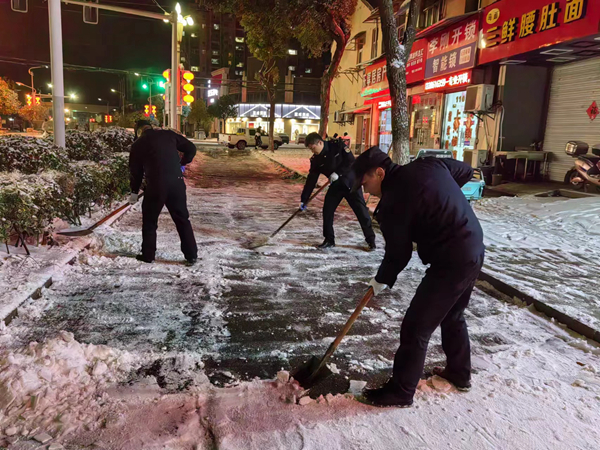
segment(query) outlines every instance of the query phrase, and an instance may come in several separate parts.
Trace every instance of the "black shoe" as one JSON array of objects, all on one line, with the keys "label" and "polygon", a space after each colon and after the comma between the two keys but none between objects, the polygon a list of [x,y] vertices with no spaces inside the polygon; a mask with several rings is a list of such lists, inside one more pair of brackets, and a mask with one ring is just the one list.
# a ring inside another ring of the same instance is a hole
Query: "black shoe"
[{"label": "black shoe", "polygon": [[335,243],[326,239],[325,239],[322,244],[318,245],[317,248],[320,249],[325,249],[335,247]]},{"label": "black shoe", "polygon": [[135,258],[139,261],[141,261],[147,263],[153,263],[154,260],[153,259],[149,259],[145,257],[141,254],[138,255],[137,254]]},{"label": "black shoe", "polygon": [[389,407],[394,406],[402,408],[407,408],[413,405],[413,400],[401,397],[397,392],[391,381],[389,381],[380,388],[374,389],[365,389],[363,393],[365,400],[371,405],[379,407]]},{"label": "black shoe", "polygon": [[371,251],[375,250],[377,247],[375,241],[371,241],[373,242],[368,242],[368,250]]},{"label": "black shoe", "polygon": [[197,262],[197,258],[190,258],[185,260],[187,261],[184,264],[189,267],[189,266],[193,266]]},{"label": "black shoe", "polygon": [[466,382],[458,380],[453,376],[447,372],[444,368],[440,367],[434,367],[432,371],[433,375],[436,375],[446,380],[454,385],[459,391],[466,392],[471,389],[471,385],[470,381],[466,381]]}]

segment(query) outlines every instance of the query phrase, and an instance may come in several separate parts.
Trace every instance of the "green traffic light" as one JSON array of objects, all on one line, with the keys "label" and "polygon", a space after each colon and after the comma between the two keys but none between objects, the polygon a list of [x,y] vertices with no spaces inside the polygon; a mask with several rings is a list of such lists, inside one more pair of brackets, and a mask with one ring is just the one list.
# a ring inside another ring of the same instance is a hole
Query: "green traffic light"
[{"label": "green traffic light", "polygon": [[148,89],[148,85],[147,84],[143,84],[142,87],[145,91],[146,90]]}]

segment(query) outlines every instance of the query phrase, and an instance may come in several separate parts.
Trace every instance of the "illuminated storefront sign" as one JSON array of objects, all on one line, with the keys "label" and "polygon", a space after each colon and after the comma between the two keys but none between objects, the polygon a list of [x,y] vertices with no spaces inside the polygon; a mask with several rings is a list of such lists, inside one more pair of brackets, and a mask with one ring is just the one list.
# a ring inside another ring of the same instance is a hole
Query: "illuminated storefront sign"
[{"label": "illuminated storefront sign", "polygon": [[[597,34],[599,30],[600,14],[600,1],[572,0],[524,0],[520,1],[508,0],[503,0],[485,8],[482,22],[483,34],[479,60],[479,64],[484,64],[489,62],[532,51],[555,44],[591,35]],[[549,51],[547,55],[554,55]]]},{"label": "illuminated storefront sign", "polygon": [[458,72],[474,67],[477,47],[478,29],[479,23],[477,17],[472,17],[434,35],[428,40],[427,57],[425,72],[425,79],[436,77],[450,73]]},{"label": "illuminated storefront sign", "polygon": [[471,82],[471,71],[467,71],[462,73],[448,76],[426,81],[425,84],[425,91],[429,92],[433,91],[437,91],[469,85]]},{"label": "illuminated storefront sign", "polygon": [[380,101],[378,104],[378,109],[383,109],[390,108],[391,106],[391,100],[386,100],[388,101]]},{"label": "illuminated storefront sign", "polygon": [[209,89],[207,93],[207,94],[209,98],[212,97],[217,96],[219,94],[219,90],[217,89]]}]

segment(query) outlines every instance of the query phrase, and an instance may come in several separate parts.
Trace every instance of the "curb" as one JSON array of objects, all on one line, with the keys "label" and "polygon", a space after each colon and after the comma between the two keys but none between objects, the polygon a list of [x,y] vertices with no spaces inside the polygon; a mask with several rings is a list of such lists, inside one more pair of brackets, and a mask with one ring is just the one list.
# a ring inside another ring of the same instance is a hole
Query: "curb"
[{"label": "curb", "polygon": [[[29,299],[38,300],[42,295],[43,289],[50,287],[53,283],[53,277],[57,272],[61,268],[68,264],[73,264],[80,252],[90,247],[92,240],[90,237],[80,237],[68,243],[71,248],[67,252],[46,268],[41,270],[37,275],[38,280],[32,282],[33,286],[29,292],[18,293],[4,305],[0,305],[0,321],[4,321],[5,325],[9,325],[12,320],[18,316],[18,308]],[[125,213],[131,209],[131,205],[105,222],[102,227],[111,225],[118,221]]]},{"label": "curb", "polygon": [[563,324],[573,331],[599,343],[600,343],[600,331],[596,330],[574,318],[563,313],[541,301],[540,301],[497,279],[488,273],[481,271],[478,280],[489,283],[492,287],[501,293],[511,297],[516,298],[524,302],[528,305],[533,305],[536,310],[557,321]]}]

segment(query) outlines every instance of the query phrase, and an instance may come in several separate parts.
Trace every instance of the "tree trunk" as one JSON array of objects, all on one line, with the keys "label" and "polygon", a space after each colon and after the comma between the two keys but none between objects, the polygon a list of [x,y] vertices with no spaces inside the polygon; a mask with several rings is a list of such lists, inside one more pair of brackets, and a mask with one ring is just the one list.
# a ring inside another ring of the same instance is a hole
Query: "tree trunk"
[{"label": "tree trunk", "polygon": [[330,101],[330,96],[331,86],[337,72],[350,35],[350,30],[345,31],[337,24],[332,19],[332,30],[335,36],[334,40],[337,45],[330,64],[322,78],[321,89],[321,116],[319,133],[323,139],[325,139],[328,125],[328,121]]},{"label": "tree trunk", "polygon": [[383,48],[387,62],[387,76],[390,90],[392,121],[392,159],[395,163],[403,165],[410,161],[410,124],[407,98],[406,65],[416,33],[416,25],[420,8],[421,0],[412,0],[410,8],[404,46],[399,43],[396,20],[394,14],[392,0],[381,0],[380,12],[382,25]]},{"label": "tree trunk", "polygon": [[269,121],[269,140],[270,138],[269,150],[274,153],[274,133],[275,111],[275,91],[269,91],[270,114]]}]

